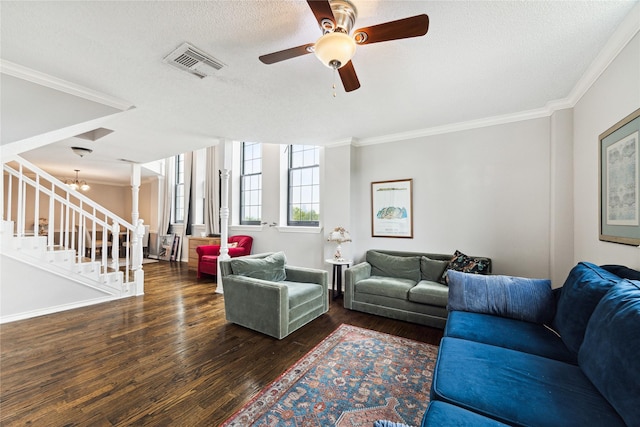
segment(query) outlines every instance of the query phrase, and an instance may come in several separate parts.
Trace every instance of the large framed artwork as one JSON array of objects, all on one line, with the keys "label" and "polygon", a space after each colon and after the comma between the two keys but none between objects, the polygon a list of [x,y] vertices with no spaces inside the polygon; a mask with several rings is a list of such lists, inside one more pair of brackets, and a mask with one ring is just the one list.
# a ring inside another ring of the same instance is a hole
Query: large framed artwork
[{"label": "large framed artwork", "polygon": [[640,108],[617,123],[599,136],[600,178],[599,196],[600,200],[600,240],[636,246],[640,245],[640,206],[639,202],[640,190]]},{"label": "large framed artwork", "polygon": [[413,238],[412,186],[412,179],[371,182],[372,237],[380,237]]}]

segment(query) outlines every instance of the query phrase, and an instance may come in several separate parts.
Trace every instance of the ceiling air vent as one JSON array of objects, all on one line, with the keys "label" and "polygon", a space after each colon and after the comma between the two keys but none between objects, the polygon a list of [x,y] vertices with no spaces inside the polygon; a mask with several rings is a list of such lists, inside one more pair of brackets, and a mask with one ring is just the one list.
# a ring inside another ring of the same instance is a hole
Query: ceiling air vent
[{"label": "ceiling air vent", "polygon": [[213,75],[217,71],[224,67],[225,64],[202,51],[187,43],[184,43],[164,58],[163,62],[167,63],[202,78]]}]

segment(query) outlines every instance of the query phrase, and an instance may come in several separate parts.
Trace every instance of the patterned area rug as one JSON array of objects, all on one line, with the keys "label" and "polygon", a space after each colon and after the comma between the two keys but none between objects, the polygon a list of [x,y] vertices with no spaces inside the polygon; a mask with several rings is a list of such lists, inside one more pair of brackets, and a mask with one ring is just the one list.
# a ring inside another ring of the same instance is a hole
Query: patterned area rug
[{"label": "patterned area rug", "polygon": [[429,402],[429,392],[438,349],[436,346],[349,325],[342,325],[331,334],[223,424],[224,427],[246,426],[372,426],[375,421],[381,419],[419,426]]}]

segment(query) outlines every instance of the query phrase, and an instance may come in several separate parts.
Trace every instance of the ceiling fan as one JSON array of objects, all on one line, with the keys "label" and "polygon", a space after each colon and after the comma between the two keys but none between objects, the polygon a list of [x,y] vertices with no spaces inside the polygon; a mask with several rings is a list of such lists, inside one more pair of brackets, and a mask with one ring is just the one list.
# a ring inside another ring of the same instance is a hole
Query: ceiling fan
[{"label": "ceiling fan", "polygon": [[423,14],[359,29],[350,34],[357,17],[357,11],[354,5],[348,0],[306,0],[317,21],[323,34],[316,42],[260,56],[260,61],[266,64],[271,64],[296,57],[308,54],[313,52],[324,65],[338,71],[346,92],[350,92],[359,88],[360,84],[353,65],[351,59],[355,53],[356,46],[399,39],[423,36],[427,33],[429,22],[428,16]]}]

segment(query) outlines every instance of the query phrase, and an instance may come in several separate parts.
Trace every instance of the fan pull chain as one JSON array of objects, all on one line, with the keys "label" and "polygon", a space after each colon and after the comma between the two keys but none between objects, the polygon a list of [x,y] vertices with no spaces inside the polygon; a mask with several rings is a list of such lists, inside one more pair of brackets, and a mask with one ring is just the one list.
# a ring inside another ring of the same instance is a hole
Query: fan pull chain
[{"label": "fan pull chain", "polygon": [[336,95],[336,82],[335,84],[336,78],[336,70],[337,69],[333,68],[333,83],[332,87],[333,91],[333,96],[335,99]]}]

